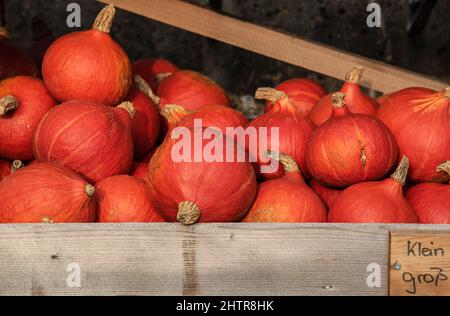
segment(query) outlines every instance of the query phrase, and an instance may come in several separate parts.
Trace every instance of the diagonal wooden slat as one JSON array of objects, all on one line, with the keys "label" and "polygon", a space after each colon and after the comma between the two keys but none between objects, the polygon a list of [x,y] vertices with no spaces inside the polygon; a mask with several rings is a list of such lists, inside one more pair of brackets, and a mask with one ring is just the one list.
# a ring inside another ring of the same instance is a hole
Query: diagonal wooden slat
[{"label": "diagonal wooden slat", "polygon": [[365,67],[366,71],[362,85],[381,92],[388,93],[409,87],[418,86],[441,90],[450,85],[446,83],[436,80],[383,63],[349,53],[282,32],[236,19],[183,1],[173,0],[99,0],[105,3],[112,3],[119,8],[207,37],[294,65],[335,78],[343,80],[348,70],[355,66]]}]

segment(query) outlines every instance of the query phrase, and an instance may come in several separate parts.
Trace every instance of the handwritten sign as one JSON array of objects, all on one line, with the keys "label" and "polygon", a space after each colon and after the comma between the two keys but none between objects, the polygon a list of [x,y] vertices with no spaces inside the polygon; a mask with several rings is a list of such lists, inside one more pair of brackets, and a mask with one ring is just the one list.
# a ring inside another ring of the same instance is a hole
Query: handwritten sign
[{"label": "handwritten sign", "polygon": [[435,296],[441,295],[446,296],[450,295],[450,232],[445,233],[427,232],[399,232],[391,232],[390,269],[390,295],[395,296],[426,296],[430,295]]}]

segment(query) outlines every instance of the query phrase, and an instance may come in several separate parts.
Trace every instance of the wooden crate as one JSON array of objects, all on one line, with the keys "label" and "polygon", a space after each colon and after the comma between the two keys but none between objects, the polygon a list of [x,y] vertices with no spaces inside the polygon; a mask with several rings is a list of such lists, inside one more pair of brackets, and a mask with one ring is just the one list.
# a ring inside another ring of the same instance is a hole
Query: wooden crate
[{"label": "wooden crate", "polygon": [[[412,231],[440,232],[450,234],[450,225],[362,225],[323,224],[200,224],[190,227],[172,224],[90,224],[0,225],[0,295],[218,295],[223,296],[290,295],[389,295],[389,274],[393,267],[389,257],[391,232]],[[177,0],[116,0],[103,2],[113,3],[118,7],[174,26],[323,74],[340,79],[355,65],[366,67],[364,86],[383,92],[390,92],[411,86],[422,86],[439,90],[445,88],[448,84],[365,58],[357,56],[271,29],[245,22]],[[79,272],[81,284],[74,284],[72,278],[74,271]],[[373,274],[378,274],[377,283],[372,280]]]},{"label": "wooden crate", "polygon": [[[412,225],[359,225],[325,224],[200,224],[189,227],[171,223],[167,224],[100,224],[0,225],[0,295],[216,295],[220,296],[299,295],[388,295],[389,251],[389,231],[416,230],[450,232],[448,225],[438,226]],[[80,287],[70,288],[67,282],[74,266],[79,267],[81,282]],[[373,288],[367,284],[373,270],[379,268],[379,284]]]}]

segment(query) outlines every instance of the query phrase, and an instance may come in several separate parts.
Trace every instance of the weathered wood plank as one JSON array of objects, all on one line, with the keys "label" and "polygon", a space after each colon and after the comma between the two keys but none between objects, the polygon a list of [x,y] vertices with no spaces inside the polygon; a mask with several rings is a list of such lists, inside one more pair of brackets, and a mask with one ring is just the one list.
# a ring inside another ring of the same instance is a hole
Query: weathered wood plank
[{"label": "weathered wood plank", "polygon": [[[448,230],[450,226],[409,226],[312,224],[238,224],[199,224],[192,227],[186,227],[176,224],[156,224],[0,225],[0,295],[224,295],[252,296],[261,295],[388,295],[389,245],[389,229],[438,230]],[[367,284],[368,264],[377,264],[380,268],[380,287],[371,288]],[[66,283],[74,264],[79,265],[81,273],[81,288],[72,288]]]},{"label": "weathered wood plank", "polygon": [[[381,275],[381,288],[369,288],[366,283],[368,263],[377,263],[384,268],[388,265],[388,234],[386,230],[377,226],[297,225],[272,225],[216,224],[185,227],[176,224],[122,225],[6,225],[0,226],[0,295],[115,295],[119,294],[134,295],[340,295],[387,295],[387,268]],[[69,264],[79,264],[81,271],[81,288],[68,288],[66,281],[69,274],[66,270]]]},{"label": "weathered wood plank", "polygon": [[420,86],[440,90],[444,89],[449,83],[442,82],[380,62],[359,56],[275,30],[243,21],[182,1],[176,0],[100,0],[100,2],[111,3],[122,9],[162,22],[176,27],[266,56],[335,78],[343,80],[347,72],[354,66],[363,66],[366,70],[362,84],[369,88],[383,92],[388,93],[408,87]]}]

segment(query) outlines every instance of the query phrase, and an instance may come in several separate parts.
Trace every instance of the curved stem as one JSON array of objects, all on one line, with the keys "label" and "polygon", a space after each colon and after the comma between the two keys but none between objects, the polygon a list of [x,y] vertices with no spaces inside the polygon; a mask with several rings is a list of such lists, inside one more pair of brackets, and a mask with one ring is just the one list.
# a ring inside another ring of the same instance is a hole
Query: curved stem
[{"label": "curved stem", "polygon": [[177,221],[187,226],[197,223],[200,218],[201,214],[200,208],[193,202],[185,201],[186,202],[181,202],[178,207]]},{"label": "curved stem", "polygon": [[363,73],[365,69],[362,67],[353,67],[347,74],[345,78],[345,81],[349,83],[360,84]]},{"label": "curved stem", "polygon": [[129,114],[132,119],[133,119],[136,113],[135,107],[134,106],[132,102],[130,102],[126,101],[128,102],[123,102],[116,107],[119,108],[126,110]]},{"label": "curved stem", "polygon": [[19,102],[15,97],[10,95],[6,95],[0,99],[0,116],[2,116],[11,112],[15,110],[19,107]]},{"label": "curved stem", "polygon": [[168,121],[169,125],[173,126],[179,122],[181,121],[181,119],[189,114],[189,111],[184,108],[184,107],[173,104],[167,104],[161,111],[161,115]]},{"label": "curved stem", "polygon": [[283,98],[287,97],[285,93],[276,89],[268,87],[263,87],[265,88],[260,88],[256,90],[255,97],[256,99],[269,101],[273,103],[277,102],[278,101]]},{"label": "curved stem", "polygon": [[404,155],[397,169],[393,175],[392,174],[391,178],[398,182],[403,186],[405,185],[409,169],[409,159],[405,156]]},{"label": "curved stem", "polygon": [[450,101],[450,87],[449,87],[445,89],[444,93],[446,98],[448,98]]},{"label": "curved stem", "polygon": [[93,25],[92,29],[105,33],[110,33],[110,31],[114,17],[115,17],[115,8],[113,4],[109,4],[109,5],[102,9],[101,11],[96,18],[96,19]]},{"label": "curved stem", "polygon": [[282,164],[284,168],[286,173],[299,172],[300,172],[300,170],[294,158],[291,157],[287,155],[280,153],[276,153],[268,151],[267,153],[268,157],[278,161]]},{"label": "curved stem", "polygon": [[22,168],[25,166],[23,162],[20,160],[17,160],[13,161],[13,162],[11,166],[11,173],[13,173]]},{"label": "curved stem", "polygon": [[137,75],[134,76],[134,81],[138,89],[149,97],[155,104],[155,105],[159,105],[160,103],[160,99],[153,91],[150,86],[141,76]]},{"label": "curved stem", "polygon": [[436,170],[439,174],[439,172],[444,172],[448,174],[449,177],[450,175],[450,161],[447,161],[443,163],[438,166]]},{"label": "curved stem", "polygon": [[164,80],[165,79],[171,76],[174,73],[168,72],[166,73],[161,73],[156,75],[155,80],[156,78],[156,83],[158,84]]}]

